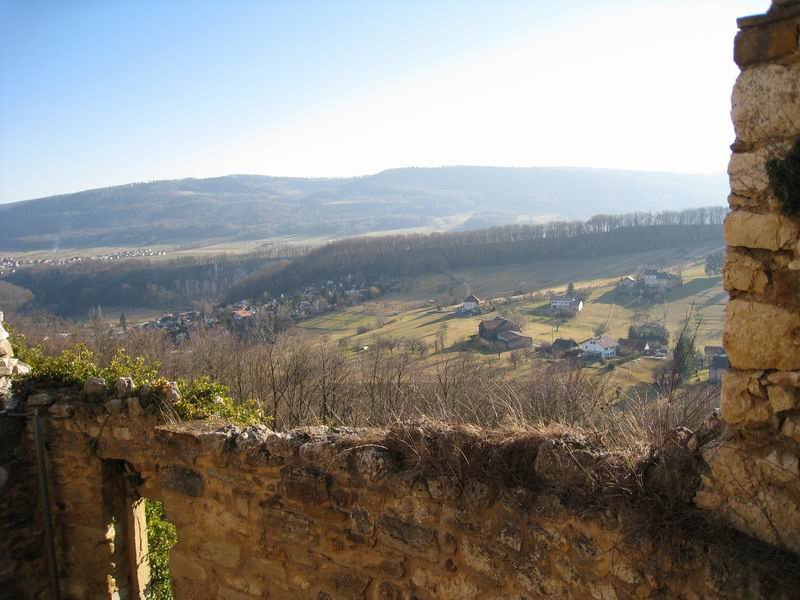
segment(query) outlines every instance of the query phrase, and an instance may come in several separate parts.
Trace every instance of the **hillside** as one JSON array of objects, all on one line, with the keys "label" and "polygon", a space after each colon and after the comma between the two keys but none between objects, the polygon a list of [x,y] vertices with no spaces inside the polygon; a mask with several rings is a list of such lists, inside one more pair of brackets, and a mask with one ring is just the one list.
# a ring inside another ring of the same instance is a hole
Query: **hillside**
[{"label": "hillside", "polygon": [[[561,291],[569,283],[591,289],[584,311],[578,317],[563,324],[555,337],[587,338],[600,325],[606,325],[610,335],[623,338],[636,312],[641,319],[661,322],[673,333],[680,326],[694,303],[695,318],[703,318],[698,333],[698,344],[720,344],[724,307],[727,301],[719,276],[706,276],[703,271],[706,256],[721,247],[724,242],[705,242],[667,249],[582,259],[560,259],[510,266],[502,269],[481,267],[459,269],[447,275],[440,274],[417,278],[406,292],[392,293],[378,300],[303,322],[302,327],[307,331],[334,339],[348,338],[348,345],[371,344],[378,337],[399,338],[418,337],[432,344],[443,324],[447,325],[446,335],[447,345],[454,344],[475,333],[481,320],[493,317],[494,313],[473,317],[457,317],[454,313],[455,305],[444,306],[440,313],[427,299],[459,301],[471,290],[484,300],[513,294],[520,287],[538,292]],[[663,303],[656,302],[638,309],[627,300],[615,297],[614,284],[620,276],[633,272],[643,265],[657,265],[683,275],[684,285],[670,292]],[[524,331],[538,343],[548,343],[551,339],[551,320],[532,311],[547,299],[531,298],[530,292],[509,305],[498,304],[499,314],[517,313],[525,323]],[[359,327],[369,328],[366,333],[358,333]]]},{"label": "hillside", "polygon": [[0,205],[0,221],[14,223],[14,227],[0,229],[0,250],[12,251],[107,246],[137,246],[255,240],[284,237],[306,238],[311,237],[336,238],[393,230],[426,230],[471,229],[511,223],[533,223],[556,219],[584,219],[599,213],[614,214],[635,209],[643,211],[673,210],[725,203],[727,180],[723,175],[696,175],[571,168],[442,167],[393,169],[362,178],[314,179],[237,175],[214,178],[137,183]]},{"label": "hillside", "polygon": [[459,268],[496,265],[497,270],[504,270],[509,265],[561,258],[588,258],[601,255],[634,254],[662,248],[679,248],[704,242],[722,243],[722,224],[727,210],[721,207],[705,207],[677,212],[651,213],[631,213],[620,215],[597,215],[585,221],[560,222],[556,221],[538,225],[518,225],[460,232],[439,233],[428,235],[411,234],[354,238],[338,241],[313,249],[289,264],[271,265],[236,283],[228,292],[228,300],[259,297],[264,293],[272,294],[289,293],[322,279],[358,274],[374,279],[392,275],[410,277],[431,273],[445,273]]}]

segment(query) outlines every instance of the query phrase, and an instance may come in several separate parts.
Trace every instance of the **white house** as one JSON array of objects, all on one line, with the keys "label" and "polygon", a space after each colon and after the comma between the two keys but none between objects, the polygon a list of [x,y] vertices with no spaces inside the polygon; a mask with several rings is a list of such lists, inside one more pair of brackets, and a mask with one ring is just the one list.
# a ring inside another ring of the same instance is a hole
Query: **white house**
[{"label": "white house", "polygon": [[562,310],[572,310],[579,313],[583,307],[583,301],[576,297],[569,295],[551,296],[550,302],[551,308]]},{"label": "white house", "polygon": [[468,311],[472,310],[476,308],[481,304],[481,300],[473,294],[471,294],[465,298],[463,303],[462,310],[464,311]]},{"label": "white house", "polygon": [[644,284],[649,287],[654,287],[665,288],[670,287],[678,283],[678,277],[667,272],[655,270],[646,270],[643,275]]},{"label": "white house", "polygon": [[599,356],[605,359],[615,356],[617,352],[618,342],[607,336],[602,336],[598,337],[594,337],[586,340],[580,344],[581,351],[587,354]]}]

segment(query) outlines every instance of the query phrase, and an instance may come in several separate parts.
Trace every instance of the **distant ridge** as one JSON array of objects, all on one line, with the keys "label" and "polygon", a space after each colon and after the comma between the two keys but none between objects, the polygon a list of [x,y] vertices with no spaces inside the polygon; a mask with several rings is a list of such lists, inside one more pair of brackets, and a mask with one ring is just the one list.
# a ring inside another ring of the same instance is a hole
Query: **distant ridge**
[{"label": "distant ridge", "polygon": [[348,178],[304,178],[245,175],[133,183],[0,205],[0,220],[14,223],[14,228],[0,228],[0,250],[28,250],[106,246],[136,246],[253,240],[284,236],[335,238],[402,229],[427,228],[431,230],[467,229],[519,222],[529,223],[552,219],[584,219],[594,214],[671,210],[725,204],[728,184],[725,175],[702,175],[579,168],[520,168],[457,166],[453,167],[392,169],[368,176]]}]

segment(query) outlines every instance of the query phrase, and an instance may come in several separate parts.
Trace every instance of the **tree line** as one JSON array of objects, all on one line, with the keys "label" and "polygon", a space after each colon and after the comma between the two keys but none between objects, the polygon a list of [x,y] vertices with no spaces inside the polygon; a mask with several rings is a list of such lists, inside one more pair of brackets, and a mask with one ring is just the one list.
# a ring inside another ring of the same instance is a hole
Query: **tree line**
[{"label": "tree line", "polygon": [[472,266],[496,265],[559,258],[583,257],[642,251],[708,241],[722,241],[722,226],[727,210],[724,206],[655,213],[633,213],[618,215],[597,215],[585,221],[552,222],[538,225],[511,225],[471,231],[350,238],[316,248],[291,263],[270,266],[234,286],[229,293],[229,299],[245,297],[255,298],[265,293],[273,295],[290,292],[321,279],[357,274],[369,277],[410,276]]},{"label": "tree line", "polygon": [[165,309],[219,301],[236,282],[261,269],[266,265],[280,266],[302,257],[310,251],[309,245],[263,245],[252,252],[237,255],[225,254],[210,256],[185,256],[168,259],[134,259],[114,261],[85,261],[60,265],[38,265],[19,269],[4,279],[17,290],[27,293],[27,302],[65,316],[83,315],[96,306],[132,306]]}]

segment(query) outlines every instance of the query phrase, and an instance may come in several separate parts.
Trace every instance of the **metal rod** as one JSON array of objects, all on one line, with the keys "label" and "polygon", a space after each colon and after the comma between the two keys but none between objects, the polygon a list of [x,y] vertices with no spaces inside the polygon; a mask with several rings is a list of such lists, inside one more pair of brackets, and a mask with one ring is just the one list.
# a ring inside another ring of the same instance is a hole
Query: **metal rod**
[{"label": "metal rod", "polygon": [[53,599],[60,600],[60,595],[55,548],[51,517],[50,503],[44,456],[44,443],[38,409],[35,409],[33,414],[34,434],[36,448],[38,483],[39,481],[39,492],[43,508],[45,535],[48,557],[49,574]]}]

